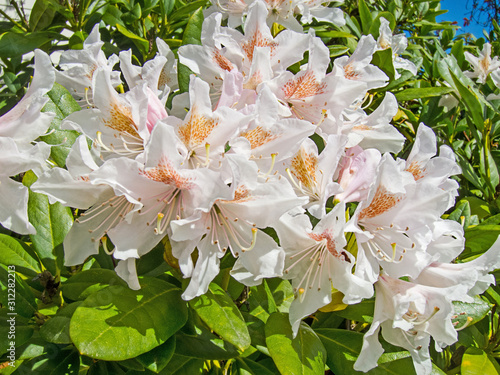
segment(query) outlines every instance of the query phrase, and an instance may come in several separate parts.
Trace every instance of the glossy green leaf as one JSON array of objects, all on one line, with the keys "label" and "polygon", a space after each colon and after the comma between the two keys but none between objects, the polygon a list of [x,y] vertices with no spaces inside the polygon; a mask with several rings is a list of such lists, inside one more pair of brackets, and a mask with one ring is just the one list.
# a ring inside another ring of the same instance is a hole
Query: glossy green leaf
[{"label": "glossy green leaf", "polygon": [[[35,228],[37,233],[30,236],[33,244],[33,248],[44,266],[48,270],[54,275],[58,275],[63,266],[63,240],[73,224],[73,216],[70,208],[64,206],[58,202],[54,204],[50,204],[46,195],[35,193],[29,190],[28,212],[28,216],[31,223]],[[23,183],[28,186],[36,179],[33,172],[27,172],[24,177]]]},{"label": "glossy green leaf", "polygon": [[135,34],[131,31],[129,30],[125,27],[119,24],[115,24],[118,31],[133,42],[141,52],[144,56],[148,53],[149,49],[149,41]]},{"label": "glossy green leaf", "polygon": [[184,45],[189,44],[196,44],[201,45],[201,33],[203,21],[204,20],[203,13],[203,8],[199,7],[189,18],[184,32],[182,44]]},{"label": "glossy green leaf", "polygon": [[471,214],[470,205],[468,201],[464,200],[459,202],[456,207],[450,214],[448,217],[449,220],[453,220],[457,222],[462,224],[463,223],[464,228],[468,228],[470,221]]},{"label": "glossy green leaf", "polygon": [[150,351],[140,355],[136,358],[143,366],[154,373],[158,373],[164,369],[172,358],[174,354],[176,346],[176,340],[174,335],[164,343],[155,348]]},{"label": "glossy green leaf", "polygon": [[277,311],[287,313],[294,298],[293,289],[289,281],[276,278],[273,279],[267,279],[263,284],[250,288],[250,294],[248,300],[249,304],[250,314],[265,322],[271,313]]},{"label": "glossy green leaf", "polygon": [[332,313],[341,317],[358,322],[370,323],[373,321],[374,307],[374,300],[372,299],[370,300],[364,300],[357,304],[352,305],[348,305],[345,309],[336,311]]},{"label": "glossy green leaf", "polygon": [[[162,344],[184,325],[187,319],[187,307],[181,297],[181,290],[159,279],[143,278],[141,282],[141,289],[136,291],[122,286],[109,286],[90,295],[75,311],[70,321],[70,337],[81,353],[92,358],[116,361],[132,358],[149,351]],[[122,342],[125,337],[127,342]]]},{"label": "glossy green leaf", "polygon": [[189,301],[190,307],[194,309],[200,317],[207,325],[212,330],[222,338],[235,346],[242,351],[250,345],[250,336],[245,322],[239,310],[232,300],[222,288],[215,283],[211,283],[208,292]]},{"label": "glossy green leaf", "polygon": [[282,374],[294,374],[298,375],[313,374],[324,374],[326,358],[326,351],[317,335],[309,326],[302,322],[296,337],[293,338],[292,331],[288,317],[288,314],[280,313],[273,313],[268,319],[265,327],[266,339],[266,343],[270,354],[275,364]]},{"label": "glossy green leaf", "polygon": [[407,101],[417,99],[433,97],[439,97],[446,94],[454,91],[453,88],[447,87],[427,87],[423,88],[407,88],[402,91],[395,94],[397,101]]},{"label": "glossy green leaf", "polygon": [[31,10],[29,20],[29,25],[30,29],[34,31],[41,30],[45,28],[51,24],[53,19],[56,12],[55,11],[46,0],[36,0]]},{"label": "glossy green leaf", "polygon": [[[491,310],[492,306],[488,303],[478,296],[474,296],[474,302],[468,302],[454,301],[453,304],[454,308],[454,312],[457,317],[453,319],[453,323],[457,325],[455,326],[458,328],[471,325],[476,323],[483,319],[489,312]],[[471,319],[470,323],[467,319]]]},{"label": "glossy green leaf", "polygon": [[393,63],[392,50],[389,48],[384,50],[376,51],[373,56],[371,63],[372,64],[378,67],[388,76],[391,81],[394,80],[395,74],[395,69]]},{"label": "glossy green leaf", "polygon": [[27,318],[31,318],[37,310],[37,304],[34,296],[28,284],[10,267],[0,265],[0,306],[5,307],[10,313],[14,313]]},{"label": "glossy green leaf", "polygon": [[187,16],[201,7],[203,7],[207,4],[207,0],[199,0],[187,4],[177,9],[170,15],[169,20],[171,22],[175,22],[180,20],[184,20],[188,17]]},{"label": "glossy green leaf", "polygon": [[31,253],[32,251],[25,243],[15,238],[0,233],[0,263],[7,266],[11,265],[16,267],[16,271],[31,276],[36,276],[36,274],[41,272],[40,266],[37,260],[34,259]]},{"label": "glossy green leaf", "polygon": [[476,253],[480,254],[488,250],[493,244],[497,239],[500,234],[500,225],[477,225],[479,226],[472,227],[465,230],[466,248],[470,249],[472,253],[476,254]]},{"label": "glossy green leaf", "polygon": [[168,367],[161,372],[161,375],[200,375],[206,373],[204,370],[204,360],[194,358],[177,353],[176,353],[169,362]]},{"label": "glossy green leaf", "polygon": [[73,130],[65,130],[61,129],[61,122],[70,114],[81,109],[79,105],[65,88],[56,82],[53,87],[47,94],[49,100],[42,110],[42,112],[50,112],[55,113],[55,115],[47,135],[40,137],[45,142],[54,146],[51,147],[51,157],[59,167],[65,167],[66,159],[72,146],[79,134],[79,133]]},{"label": "glossy green leaf", "polygon": [[461,368],[461,375],[475,375],[482,374],[495,375],[500,374],[500,367],[494,358],[489,355],[482,350],[478,348],[468,348],[465,353],[462,359]]},{"label": "glossy green leaf", "polygon": [[72,303],[64,307],[60,310],[40,327],[40,336],[45,340],[57,344],[69,344],[72,342],[69,333],[69,327],[71,318],[76,308],[83,302],[79,301],[78,302]]},{"label": "glossy green leaf", "polygon": [[[126,287],[126,282],[118,276],[114,270],[102,269],[90,269],[74,275],[62,284],[61,288],[64,297],[73,300],[82,300],[94,293],[109,286],[121,286]],[[109,291],[109,298],[107,299],[111,300],[111,291]],[[102,298],[106,298],[103,292]]]}]

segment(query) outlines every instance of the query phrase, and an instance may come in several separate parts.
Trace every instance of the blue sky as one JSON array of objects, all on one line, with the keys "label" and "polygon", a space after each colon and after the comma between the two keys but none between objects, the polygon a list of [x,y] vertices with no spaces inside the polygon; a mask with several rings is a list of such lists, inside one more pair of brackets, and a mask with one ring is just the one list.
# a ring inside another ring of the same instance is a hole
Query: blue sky
[{"label": "blue sky", "polygon": [[447,13],[437,18],[441,21],[458,21],[458,26],[462,26],[457,32],[457,34],[464,33],[470,33],[474,34],[477,39],[483,36],[482,31],[484,27],[474,24],[469,25],[471,26],[463,27],[463,19],[468,12],[470,12],[472,0],[469,1],[465,0],[441,0],[441,8],[449,11]]}]

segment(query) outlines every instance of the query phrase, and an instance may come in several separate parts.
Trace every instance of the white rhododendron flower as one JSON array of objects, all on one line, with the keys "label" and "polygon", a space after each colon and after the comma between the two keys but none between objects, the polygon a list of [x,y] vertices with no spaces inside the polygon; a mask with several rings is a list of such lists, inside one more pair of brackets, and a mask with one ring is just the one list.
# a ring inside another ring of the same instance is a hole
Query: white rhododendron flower
[{"label": "white rhododendron flower", "polygon": [[479,52],[479,56],[477,57],[468,52],[464,52],[465,59],[472,65],[473,70],[472,72],[468,71],[464,72],[465,75],[471,78],[477,78],[477,83],[485,83],[488,76],[491,73],[498,70],[500,67],[500,62],[497,56],[491,58],[491,51],[492,47],[490,43],[484,43],[482,51]]}]

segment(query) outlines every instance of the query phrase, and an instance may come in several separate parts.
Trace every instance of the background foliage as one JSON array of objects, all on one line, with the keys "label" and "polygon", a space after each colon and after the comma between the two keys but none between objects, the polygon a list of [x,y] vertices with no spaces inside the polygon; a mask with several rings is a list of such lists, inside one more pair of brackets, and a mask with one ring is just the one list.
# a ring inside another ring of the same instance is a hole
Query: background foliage
[{"label": "background foliage", "polygon": [[[334,302],[303,322],[297,337],[293,338],[287,315],[294,294],[288,280],[268,279],[260,286],[248,288],[228,276],[234,260],[231,256],[222,259],[221,272],[206,294],[185,303],[180,296],[185,281],[172,260],[168,240],[137,261],[142,289],[133,292],[115,273],[113,259],[102,250],[79,267],[63,267],[62,240],[72,224],[75,212],[58,204],[51,205],[43,194],[30,193],[29,210],[30,221],[37,229],[37,235],[20,236],[3,229],[0,235],[0,298],[2,319],[7,319],[6,294],[9,265],[16,265],[16,288],[16,368],[8,367],[7,325],[0,325],[0,373],[5,374],[260,374],[323,374],[325,370],[338,375],[357,373],[352,366],[361,348],[363,333],[372,320],[374,303],[371,299],[349,307]],[[462,73],[470,68],[464,57],[466,51],[477,54],[485,42],[492,43],[494,56],[500,54],[500,28],[495,21],[487,36],[476,39],[470,35],[457,35],[455,26],[448,22],[436,22],[436,17],[444,12],[439,1],[379,0],[348,0],[342,6],[348,22],[342,28],[317,22],[310,25],[329,47],[332,58],[353,52],[361,35],[373,34],[377,38],[381,16],[387,19],[396,33],[404,32],[410,40],[404,56],[420,67],[417,77],[406,71],[396,79],[391,57],[384,51],[377,52],[372,62],[383,70],[391,79],[389,86],[373,91],[373,108],[377,107],[387,90],[394,93],[401,106],[393,122],[408,141],[402,155],[409,153],[418,123],[423,122],[434,130],[440,143],[448,145],[454,150],[463,173],[459,177],[460,195],[447,217],[463,225],[467,242],[459,261],[470,260],[485,252],[500,234],[499,162],[500,100],[487,101],[485,97],[499,91],[490,79],[480,86]],[[94,25],[99,22],[106,56],[132,48],[134,62],[139,66],[157,54],[156,37],[164,39],[174,52],[182,44],[199,43],[204,9],[210,4],[206,1],[156,0],[91,0],[73,1],[37,0],[28,18],[14,0],[18,15],[13,18],[4,15],[0,24],[0,62],[1,70],[0,113],[5,113],[23,97],[32,74],[30,52],[37,48],[49,52],[82,48],[82,44]],[[500,288],[492,286],[473,304],[456,304],[461,326],[469,316],[474,323],[459,333],[459,341],[442,352],[432,352],[435,374],[500,374],[500,322],[497,310],[500,305]],[[52,133],[43,139],[54,146],[51,157],[61,167],[76,134],[59,129],[61,120],[79,107],[63,87],[55,85],[48,95],[50,100],[45,109],[56,112]],[[384,344],[386,350],[372,374],[412,373],[413,367],[409,352]],[[181,92],[188,88],[189,70],[180,66],[178,79]],[[28,186],[37,178],[32,172],[17,177]]]}]

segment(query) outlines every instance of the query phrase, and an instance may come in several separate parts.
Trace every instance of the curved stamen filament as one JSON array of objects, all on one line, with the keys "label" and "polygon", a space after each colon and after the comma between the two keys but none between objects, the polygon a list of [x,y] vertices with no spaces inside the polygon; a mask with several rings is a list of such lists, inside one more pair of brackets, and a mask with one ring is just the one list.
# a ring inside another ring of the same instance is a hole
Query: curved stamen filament
[{"label": "curved stamen filament", "polygon": [[274,154],[271,154],[272,161],[271,166],[267,173],[263,175],[265,176],[262,177],[267,177],[273,170],[275,164],[277,153],[272,153]]},{"label": "curved stamen filament", "polygon": [[255,245],[257,236],[257,232],[258,232],[257,228],[253,227],[255,228],[252,228],[252,240],[250,246],[246,248],[242,247],[241,248],[242,252],[248,251],[253,249]]},{"label": "curved stamen filament", "polygon": [[103,141],[102,140],[102,133],[101,131],[97,131],[96,134],[96,144],[100,146],[104,149],[109,152],[112,152],[113,150],[105,145]]},{"label": "curved stamen filament", "polygon": [[458,322],[453,323],[453,324],[455,327],[456,331],[460,331],[464,329],[470,325],[472,323],[473,319],[473,318],[469,316],[466,321],[462,326],[457,328],[456,325],[458,325]]},{"label": "curved stamen filament", "polygon": [[111,251],[108,250],[107,245],[107,238],[108,237],[104,236],[101,238],[101,242],[103,247],[104,252],[108,255],[112,255],[114,253],[115,249],[114,247]]}]

